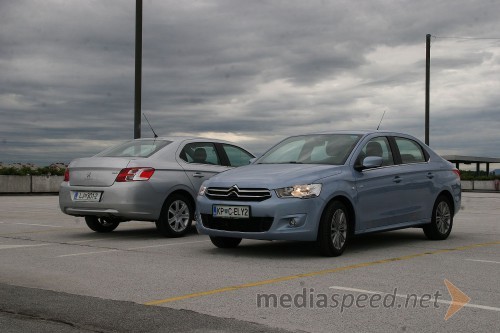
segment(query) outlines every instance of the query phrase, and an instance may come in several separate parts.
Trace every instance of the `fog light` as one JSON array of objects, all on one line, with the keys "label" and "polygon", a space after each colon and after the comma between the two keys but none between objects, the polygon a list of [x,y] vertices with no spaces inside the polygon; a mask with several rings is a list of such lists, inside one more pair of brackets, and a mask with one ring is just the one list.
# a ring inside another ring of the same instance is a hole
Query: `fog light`
[{"label": "fog light", "polygon": [[290,219],[289,224],[291,227],[295,227],[297,224],[297,222],[295,218],[291,218],[293,219]]}]

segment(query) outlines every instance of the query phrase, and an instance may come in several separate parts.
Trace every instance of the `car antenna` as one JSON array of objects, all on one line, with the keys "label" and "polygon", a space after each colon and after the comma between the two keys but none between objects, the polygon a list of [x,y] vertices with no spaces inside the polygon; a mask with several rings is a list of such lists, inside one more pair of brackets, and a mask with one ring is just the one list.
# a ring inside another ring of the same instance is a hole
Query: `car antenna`
[{"label": "car antenna", "polygon": [[386,110],[384,110],[383,114],[380,121],[378,126],[377,129],[378,131],[379,129],[383,119],[386,112]]},{"label": "car antenna", "polygon": [[158,135],[156,134],[149,121],[144,112],[143,115],[147,122],[154,135],[154,138],[158,138]]}]

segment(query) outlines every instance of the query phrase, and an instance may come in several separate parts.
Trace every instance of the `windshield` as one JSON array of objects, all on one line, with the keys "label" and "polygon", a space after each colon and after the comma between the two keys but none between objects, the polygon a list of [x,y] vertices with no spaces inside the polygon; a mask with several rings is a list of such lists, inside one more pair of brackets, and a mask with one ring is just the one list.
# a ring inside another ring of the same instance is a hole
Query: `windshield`
[{"label": "windshield", "polygon": [[284,164],[288,163],[309,164],[323,164],[340,165],[344,164],[347,158],[356,144],[360,140],[361,135],[345,134],[316,134],[314,135],[308,135],[291,137],[276,145],[257,161],[258,164]]},{"label": "windshield", "polygon": [[148,157],[152,155],[164,147],[171,143],[171,141],[159,140],[153,140],[134,140],[122,143],[116,146],[107,149],[96,155],[96,156],[101,157]]}]

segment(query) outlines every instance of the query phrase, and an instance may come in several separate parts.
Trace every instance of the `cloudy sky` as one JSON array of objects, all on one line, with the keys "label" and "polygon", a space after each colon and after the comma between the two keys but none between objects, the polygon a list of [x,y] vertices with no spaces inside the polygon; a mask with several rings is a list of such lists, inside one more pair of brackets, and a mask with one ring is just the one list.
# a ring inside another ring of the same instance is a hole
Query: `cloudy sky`
[{"label": "cloudy sky", "polygon": [[[500,1],[374,1],[300,0],[274,1],[218,0],[196,1],[144,0],[143,31],[143,108],[158,135],[186,134],[222,138],[238,142],[258,153],[290,134],[339,129],[375,129],[386,110],[381,129],[403,131],[424,139],[425,54],[425,36],[432,33],[430,146],[442,154],[500,157]],[[68,162],[73,158],[92,155],[114,143],[133,138],[134,84],[135,1],[112,0],[100,1],[71,0],[17,1],[0,0],[0,162],[29,162],[44,165],[54,162]],[[152,135],[143,119],[142,136]]]}]

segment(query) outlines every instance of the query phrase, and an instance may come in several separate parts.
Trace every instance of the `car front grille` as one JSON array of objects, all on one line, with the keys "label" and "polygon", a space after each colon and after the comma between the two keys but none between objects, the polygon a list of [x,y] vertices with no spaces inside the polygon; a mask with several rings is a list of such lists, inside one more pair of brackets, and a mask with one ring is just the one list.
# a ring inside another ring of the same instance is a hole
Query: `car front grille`
[{"label": "car front grille", "polygon": [[216,187],[211,187],[207,189],[205,195],[209,198],[214,200],[235,201],[255,201],[257,202],[266,200],[271,198],[271,194],[270,190],[263,188],[244,188],[240,189],[236,185],[228,188]]},{"label": "car front grille", "polygon": [[209,229],[221,230],[226,231],[249,232],[265,232],[269,230],[273,222],[273,217],[253,217],[249,219],[234,219],[214,217],[209,214],[201,214],[202,222],[203,226]]}]

